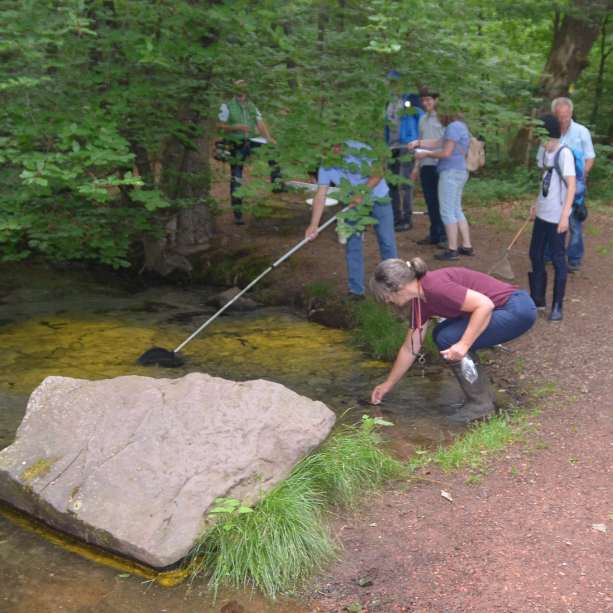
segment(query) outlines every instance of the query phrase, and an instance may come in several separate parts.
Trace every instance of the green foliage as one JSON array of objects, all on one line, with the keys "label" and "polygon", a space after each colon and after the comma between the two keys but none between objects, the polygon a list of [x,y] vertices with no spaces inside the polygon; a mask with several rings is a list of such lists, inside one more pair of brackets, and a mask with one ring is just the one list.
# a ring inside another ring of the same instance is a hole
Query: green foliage
[{"label": "green foliage", "polygon": [[492,175],[486,174],[471,177],[464,189],[463,197],[467,204],[472,205],[487,206],[497,202],[518,200],[526,198],[534,198],[537,193],[540,181],[536,168],[530,169],[520,167],[513,170],[502,171]]},{"label": "green foliage", "polygon": [[[249,94],[263,112],[279,144],[261,148],[253,154],[252,179],[242,188],[257,214],[265,214],[271,187],[267,180],[269,158],[278,159],[287,177],[303,177],[321,165],[340,162],[329,146],[351,138],[372,144],[373,172],[383,172],[390,153],[382,142],[383,109],[390,92],[383,76],[391,66],[404,72],[403,90],[414,91],[423,83],[441,91],[441,106],[461,108],[473,133],[486,138],[489,166],[508,161],[509,144],[531,109],[541,102],[535,94],[551,41],[554,9],[566,9],[568,2],[509,2],[411,0],[331,3],[229,0],[212,3],[88,0],[5,0],[0,35],[0,258],[13,261],[38,252],[52,259],[92,259],[118,266],[127,265],[130,245],[146,235],[164,236],[166,219],[182,207],[208,202],[209,174],[206,162],[206,137],[215,138],[214,124],[219,103],[231,95],[231,82],[237,78],[249,78]],[[578,116],[604,140],[610,136],[612,73],[600,62],[611,45],[608,33],[595,47],[576,94]],[[506,178],[469,181],[467,195],[482,202],[520,197],[526,190],[527,173],[506,174]],[[599,148],[590,198],[605,198],[611,172],[610,151]],[[372,222],[369,198],[344,216],[340,234],[360,231]],[[182,164],[186,153],[203,150],[202,168]],[[341,186],[344,202],[368,190]]]},{"label": "green foliage", "polygon": [[381,449],[376,427],[387,423],[366,416],[360,426],[344,428],[332,436],[319,451],[300,462],[288,478],[268,493],[250,513],[238,513],[242,503],[233,499],[224,499],[217,523],[203,534],[200,544],[195,548],[192,563],[194,576],[204,573],[209,576],[209,584],[216,592],[223,584],[240,589],[249,587],[258,589],[273,598],[282,592],[296,589],[302,582],[335,556],[335,546],[325,524],[325,511],[333,506],[354,504],[386,480],[402,476],[406,472],[402,464],[386,455]]},{"label": "green foliage", "polygon": [[352,331],[353,338],[357,345],[364,349],[374,358],[391,361],[395,358],[407,335],[407,322],[401,320],[390,308],[368,299],[356,305],[354,311],[356,324]]}]

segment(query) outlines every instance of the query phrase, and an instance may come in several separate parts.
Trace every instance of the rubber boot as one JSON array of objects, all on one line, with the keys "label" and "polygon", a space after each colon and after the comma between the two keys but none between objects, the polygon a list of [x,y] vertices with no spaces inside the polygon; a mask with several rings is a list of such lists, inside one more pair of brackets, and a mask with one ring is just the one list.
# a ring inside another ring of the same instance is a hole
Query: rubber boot
[{"label": "rubber boot", "polygon": [[461,361],[454,362],[450,362],[449,365],[459,383],[462,390],[466,398],[465,402],[459,410],[449,417],[450,421],[458,423],[469,423],[476,420],[483,419],[494,413],[495,409],[494,400],[494,396],[489,379],[483,367],[477,364],[477,362],[471,354],[477,368],[478,376],[477,380],[472,383],[465,379],[462,373],[461,366]]},{"label": "rubber boot", "polygon": [[539,273],[535,272],[528,273],[530,292],[532,298],[537,308],[543,308],[546,306],[546,302],[547,274],[545,270]]},{"label": "rubber boot", "polygon": [[563,318],[563,302],[565,293],[566,279],[560,281],[557,277],[554,281],[553,300],[551,312],[549,316],[549,321],[561,321]]}]

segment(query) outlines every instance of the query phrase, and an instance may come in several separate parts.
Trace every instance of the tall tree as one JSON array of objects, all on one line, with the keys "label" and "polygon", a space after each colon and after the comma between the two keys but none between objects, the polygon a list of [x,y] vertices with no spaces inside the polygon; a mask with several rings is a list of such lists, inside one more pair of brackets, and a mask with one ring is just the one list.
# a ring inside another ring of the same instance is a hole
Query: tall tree
[{"label": "tall tree", "polygon": [[571,85],[575,83],[588,64],[589,53],[601,30],[603,21],[609,11],[613,10],[613,0],[575,0],[563,16],[556,10],[554,19],[553,40],[548,58],[543,71],[540,84],[540,92],[545,101],[561,96],[567,96]]}]

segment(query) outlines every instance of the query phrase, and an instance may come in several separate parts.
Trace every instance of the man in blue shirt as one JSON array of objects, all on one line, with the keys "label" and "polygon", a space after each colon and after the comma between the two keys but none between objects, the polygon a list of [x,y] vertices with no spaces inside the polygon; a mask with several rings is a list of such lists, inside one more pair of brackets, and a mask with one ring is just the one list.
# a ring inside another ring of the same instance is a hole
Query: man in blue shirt
[{"label": "man in blue shirt", "polygon": [[[369,146],[356,141],[349,140],[342,144],[334,145],[333,152],[337,155],[342,155],[342,163],[333,167],[320,167],[318,173],[318,188],[315,195],[310,223],[304,235],[312,240],[317,237],[317,230],[323,213],[328,187],[333,185],[339,187],[343,190],[349,186],[365,186],[369,189],[372,200],[372,216],[378,221],[374,226],[382,260],[397,257],[397,253],[394,232],[394,219],[389,197],[389,188],[383,177],[383,172],[373,169],[373,160],[363,154],[371,150]],[[363,232],[351,234],[346,241],[345,248],[350,298],[362,298],[365,292],[364,275]],[[357,207],[363,199],[360,194],[352,196],[352,204]],[[366,169],[370,169],[370,175]]]},{"label": "man in blue shirt", "polygon": [[[595,158],[595,153],[590,132],[585,126],[573,121],[573,102],[568,98],[561,97],[553,100],[551,106],[552,112],[560,122],[561,130],[561,135],[560,143],[583,153],[585,162],[584,173],[584,179],[587,186],[588,174],[593,166]],[[568,263],[569,272],[579,271],[584,253],[583,228],[583,222],[578,221],[571,213],[569,228],[569,239],[567,251]]]},{"label": "man in blue shirt", "polygon": [[412,154],[403,146],[419,137],[419,120],[424,114],[423,110],[419,108],[420,100],[418,94],[403,94],[401,86],[401,75],[395,70],[391,70],[386,74],[391,94],[385,110],[385,140],[390,150],[391,160],[388,166],[389,171],[396,177],[390,188],[396,232],[408,230],[412,227],[412,186],[410,182],[414,163]]}]

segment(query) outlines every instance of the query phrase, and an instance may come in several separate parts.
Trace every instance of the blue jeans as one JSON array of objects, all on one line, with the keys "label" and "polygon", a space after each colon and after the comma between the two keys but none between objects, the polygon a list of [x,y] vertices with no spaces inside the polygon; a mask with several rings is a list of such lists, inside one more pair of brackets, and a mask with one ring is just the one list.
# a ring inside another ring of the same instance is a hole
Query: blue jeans
[{"label": "blue jeans", "polygon": [[[530,329],[536,320],[537,314],[537,309],[530,295],[525,290],[517,290],[509,298],[505,305],[496,309],[492,312],[491,319],[487,327],[475,341],[469,350],[475,350],[493,346],[515,339]],[[440,350],[446,349],[459,341],[463,335],[469,323],[469,315],[456,318],[447,319],[436,326],[433,332],[433,339]]]},{"label": "blue jeans", "polygon": [[565,282],[567,277],[567,270],[565,246],[566,237],[566,233],[559,234],[557,231],[558,224],[544,221],[536,216],[534,223],[529,252],[533,272],[540,274],[545,271],[545,255],[547,250],[555,270],[555,278],[561,282]]},{"label": "blue jeans", "polygon": [[[379,222],[374,227],[378,243],[381,260],[397,257],[397,252],[395,239],[393,210],[391,204],[378,204],[373,205],[372,215]],[[363,233],[352,235],[347,241],[345,248],[349,290],[351,294],[363,295],[365,291],[364,276]]]},{"label": "blue jeans", "polygon": [[438,196],[442,221],[446,225],[454,224],[466,220],[462,209],[462,195],[464,186],[468,178],[468,172],[464,170],[450,169],[439,172],[438,189]]},{"label": "blue jeans", "polygon": [[569,238],[567,250],[568,263],[574,266],[580,266],[584,253],[583,228],[583,222],[578,221],[571,212],[569,219]]},{"label": "blue jeans", "polygon": [[[569,238],[566,253],[568,259],[568,263],[572,266],[579,267],[581,263],[584,253],[583,228],[583,223],[577,220],[571,212],[569,219]],[[551,262],[552,260],[551,250],[548,244],[545,249],[545,253],[544,257],[546,262]]]}]

